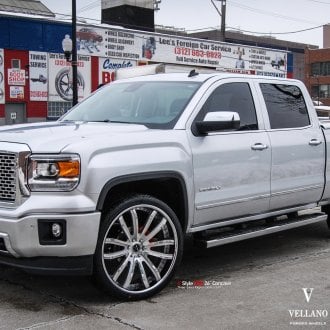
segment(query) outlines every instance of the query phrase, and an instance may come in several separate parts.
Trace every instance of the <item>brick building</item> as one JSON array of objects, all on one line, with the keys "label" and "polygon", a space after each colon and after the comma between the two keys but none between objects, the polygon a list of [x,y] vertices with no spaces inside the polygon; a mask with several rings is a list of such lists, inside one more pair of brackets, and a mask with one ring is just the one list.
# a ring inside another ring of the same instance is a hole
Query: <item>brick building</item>
[{"label": "brick building", "polygon": [[314,50],[306,49],[305,56],[305,83],[311,95],[314,100],[318,100],[327,105],[330,105],[330,48],[324,48],[322,49]]},{"label": "brick building", "polygon": [[320,49],[313,49],[307,48],[305,51],[305,77],[304,81],[311,95],[314,100],[318,100],[326,105],[330,105],[330,38],[330,25],[325,25],[323,28],[323,44],[324,48]]}]

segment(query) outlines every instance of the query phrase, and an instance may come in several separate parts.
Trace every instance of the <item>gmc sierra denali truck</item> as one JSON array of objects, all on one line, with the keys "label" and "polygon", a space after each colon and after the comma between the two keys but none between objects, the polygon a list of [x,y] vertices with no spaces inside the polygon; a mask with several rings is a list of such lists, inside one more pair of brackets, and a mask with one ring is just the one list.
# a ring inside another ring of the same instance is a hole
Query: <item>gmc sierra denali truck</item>
[{"label": "gmc sierra denali truck", "polygon": [[0,135],[0,263],[22,268],[28,271],[52,274],[93,274],[107,292],[126,299],[143,299],[155,294],[167,285],[180,263],[185,235],[192,234],[197,243],[204,247],[216,246],[327,220],[330,198],[330,172],[326,156],[330,154],[329,132],[330,124],[319,122],[312,102],[304,85],[300,81],[223,73],[199,74],[193,71],[189,74],[159,74],[120,80],[104,86],[55,122],[29,124],[1,127]]}]

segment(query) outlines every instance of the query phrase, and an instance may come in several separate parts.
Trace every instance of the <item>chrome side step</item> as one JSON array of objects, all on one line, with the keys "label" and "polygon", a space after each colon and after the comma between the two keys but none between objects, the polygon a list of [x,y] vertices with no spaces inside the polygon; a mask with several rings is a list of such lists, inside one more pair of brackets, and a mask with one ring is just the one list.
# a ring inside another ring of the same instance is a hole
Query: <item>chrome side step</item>
[{"label": "chrome side step", "polygon": [[223,245],[252,238],[258,237],[282,231],[303,226],[327,220],[328,216],[323,213],[316,213],[312,214],[302,215],[295,219],[275,220],[270,223],[265,222],[264,224],[260,225],[251,225],[247,224],[246,228],[240,229],[233,229],[233,230],[207,236],[205,238],[196,240],[196,243],[200,246],[207,248]]}]

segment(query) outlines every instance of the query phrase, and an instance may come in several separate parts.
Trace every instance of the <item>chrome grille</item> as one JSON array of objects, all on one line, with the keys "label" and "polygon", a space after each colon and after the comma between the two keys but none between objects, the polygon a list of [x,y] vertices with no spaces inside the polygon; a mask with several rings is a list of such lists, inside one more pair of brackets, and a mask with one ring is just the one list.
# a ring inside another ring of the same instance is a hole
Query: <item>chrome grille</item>
[{"label": "chrome grille", "polygon": [[6,153],[0,152],[0,201],[5,202],[15,202],[16,198],[17,183],[16,177],[17,155],[14,153]]}]

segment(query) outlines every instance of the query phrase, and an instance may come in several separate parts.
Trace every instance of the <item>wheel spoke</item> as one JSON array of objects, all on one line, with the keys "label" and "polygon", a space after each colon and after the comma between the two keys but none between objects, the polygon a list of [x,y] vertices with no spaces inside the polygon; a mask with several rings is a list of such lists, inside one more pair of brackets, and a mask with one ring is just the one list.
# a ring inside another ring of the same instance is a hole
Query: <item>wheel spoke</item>
[{"label": "wheel spoke", "polygon": [[130,211],[132,217],[133,229],[133,239],[137,240],[138,238],[138,225],[139,227],[138,221],[138,217],[136,211],[136,209],[134,209]]},{"label": "wheel spoke", "polygon": [[117,280],[122,273],[123,271],[126,267],[130,259],[129,255],[122,263],[119,267],[116,272],[113,276],[113,280],[116,281],[117,281]]},{"label": "wheel spoke", "polygon": [[169,259],[167,260],[173,259],[173,254],[168,254],[156,251],[151,250],[147,250],[145,251],[148,255],[163,259]]},{"label": "wheel spoke", "polygon": [[145,288],[149,288],[150,285],[149,284],[147,277],[147,275],[144,268],[142,260],[139,257],[137,260],[141,275],[142,280],[144,284]]},{"label": "wheel spoke", "polygon": [[175,244],[175,241],[173,240],[161,240],[163,241],[148,242],[144,245],[147,245],[149,248],[154,247],[164,246],[173,245]]},{"label": "wheel spoke", "polygon": [[151,239],[160,231],[167,221],[164,217],[161,222],[145,237],[145,240],[148,241]]},{"label": "wheel spoke", "polygon": [[145,254],[144,256],[142,256],[149,269],[150,269],[157,281],[160,281],[161,280],[161,276],[157,268],[150,260]]},{"label": "wheel spoke", "polygon": [[136,259],[134,258],[132,259],[130,259],[130,265],[129,269],[125,282],[123,286],[124,288],[128,288],[132,281],[134,274],[135,267],[136,263]]},{"label": "wheel spoke", "polygon": [[129,240],[130,241],[132,241],[132,237],[127,226],[123,217],[124,216],[121,216],[120,215],[119,220],[121,227]]},{"label": "wheel spoke", "polygon": [[105,244],[110,244],[118,246],[126,247],[130,245],[130,243],[128,242],[117,239],[112,238],[108,238],[105,240]]},{"label": "wheel spoke", "polygon": [[143,230],[140,236],[141,239],[143,239],[145,235],[145,234],[148,230],[157,213],[158,212],[154,210],[150,215],[148,218],[146,225],[145,225]]},{"label": "wheel spoke", "polygon": [[128,252],[125,248],[124,250],[121,250],[116,252],[108,253],[104,253],[103,258],[107,260],[109,260],[119,258],[123,256],[125,256],[129,253]]}]

